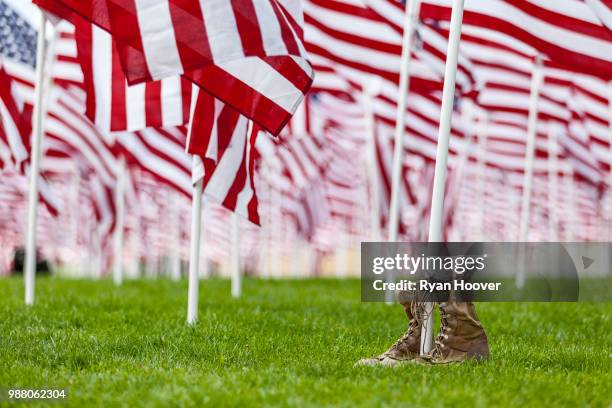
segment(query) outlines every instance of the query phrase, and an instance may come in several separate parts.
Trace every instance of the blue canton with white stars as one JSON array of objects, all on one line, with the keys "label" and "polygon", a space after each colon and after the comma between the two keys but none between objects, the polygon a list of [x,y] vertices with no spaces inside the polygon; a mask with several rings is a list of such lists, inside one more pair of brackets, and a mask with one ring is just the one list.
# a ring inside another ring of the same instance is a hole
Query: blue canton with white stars
[{"label": "blue canton with white stars", "polygon": [[5,3],[4,1],[0,0],[0,55],[4,58],[9,59],[35,68],[36,63],[37,30],[31,25],[14,10]]}]

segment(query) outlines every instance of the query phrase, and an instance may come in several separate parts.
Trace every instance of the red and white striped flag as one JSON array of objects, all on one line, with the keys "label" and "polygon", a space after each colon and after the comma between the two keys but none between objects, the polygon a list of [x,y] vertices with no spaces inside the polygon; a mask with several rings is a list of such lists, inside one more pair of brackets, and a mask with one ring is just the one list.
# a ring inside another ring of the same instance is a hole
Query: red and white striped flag
[{"label": "red and white striped flag", "polygon": [[133,0],[61,1],[35,0],[37,4],[66,18],[72,19],[71,12],[75,12],[110,32],[115,40],[120,59],[129,84],[133,84],[182,75],[252,120],[271,133],[276,134],[282,129],[298,106],[312,83],[313,73],[302,44],[301,11],[298,2],[286,0],[257,0],[201,2],[194,0],[155,0],[144,2]]},{"label": "red and white striped flag", "polygon": [[584,0],[586,2],[603,25],[605,26],[612,32],[612,0]]},{"label": "red and white striped flag", "polygon": [[[506,34],[532,46],[555,62],[562,64],[569,69],[581,72],[586,72],[605,79],[612,79],[612,32],[601,21],[587,2],[580,0],[558,0],[545,2],[536,0],[466,0],[463,24],[483,27]],[[449,21],[451,14],[451,0],[426,0],[421,5],[421,18],[429,18]]]},{"label": "red and white striped flag", "polygon": [[161,129],[147,129],[137,132],[118,134],[117,143],[119,147],[126,156],[129,169],[138,168],[150,175],[159,183],[165,184],[187,197],[191,197],[192,191],[191,171],[192,167],[191,157],[184,151],[186,131],[183,127]]},{"label": "red and white striped flag", "polygon": [[[77,58],[83,73],[83,86],[87,94],[86,115],[104,133],[112,132],[135,131],[150,127],[165,127],[180,126],[186,124],[189,118],[189,105],[191,98],[191,84],[186,80],[178,76],[131,86],[127,82],[116,47],[110,34],[81,18],[74,18],[74,33],[64,31],[60,34],[65,43],[71,39],[76,43]],[[67,56],[60,54],[56,57],[58,62]],[[59,50],[73,51],[68,46]]]},{"label": "red and white striped flag", "polygon": [[[0,63],[0,145],[4,145],[10,149],[10,154],[2,155],[11,159],[11,166],[17,169],[21,174],[29,176],[30,143],[31,127],[29,120],[31,111],[18,96],[13,87],[13,78],[7,74],[2,65]],[[59,204],[44,178],[40,176],[37,181],[39,189],[39,199],[46,207],[51,214],[55,216],[59,213]],[[18,68],[29,71],[29,67],[22,67]],[[2,163],[2,168],[6,168],[8,163]]]}]

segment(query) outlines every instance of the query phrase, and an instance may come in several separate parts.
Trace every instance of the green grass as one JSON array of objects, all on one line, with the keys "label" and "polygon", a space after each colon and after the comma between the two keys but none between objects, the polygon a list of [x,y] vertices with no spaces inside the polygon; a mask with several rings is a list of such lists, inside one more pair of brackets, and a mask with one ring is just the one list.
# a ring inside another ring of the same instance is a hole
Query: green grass
[{"label": "green grass", "polygon": [[440,367],[352,368],[357,359],[379,353],[404,331],[405,321],[401,307],[361,303],[359,281],[312,280],[302,281],[245,281],[243,299],[231,300],[228,281],[206,281],[201,284],[200,321],[196,327],[186,327],[186,282],[174,283],[162,280],[129,282],[117,289],[108,281],[75,281],[41,278],[37,283],[37,304],[31,308],[23,306],[23,287],[20,279],[0,279],[0,387],[67,387],[68,399],[52,406],[225,406],[449,406],[453,407],[488,406],[527,406],[612,407],[612,343],[611,304],[599,303],[561,304],[479,304],[478,311],[489,336],[492,358],[486,362]]}]

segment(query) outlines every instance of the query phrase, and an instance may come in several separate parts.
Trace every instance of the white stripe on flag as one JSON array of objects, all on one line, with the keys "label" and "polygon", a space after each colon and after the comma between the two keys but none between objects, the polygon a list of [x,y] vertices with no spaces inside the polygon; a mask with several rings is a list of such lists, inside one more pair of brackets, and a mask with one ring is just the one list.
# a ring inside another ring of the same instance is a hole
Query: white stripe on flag
[{"label": "white stripe on flag", "polygon": [[150,0],[135,0],[135,2],[143,46],[151,76],[155,79],[160,79],[172,75],[176,73],[176,67],[182,66],[173,28],[168,1]]},{"label": "white stripe on flag", "polygon": [[[95,123],[99,126],[101,131],[106,132],[110,131],[112,98],[112,57],[112,41],[110,35],[101,29],[92,25],[92,48],[93,84],[96,96],[95,117]],[[104,104],[98,103],[105,100]]]},{"label": "white stripe on flag", "polygon": [[218,0],[214,1],[208,0],[200,0],[200,4],[203,16],[206,23],[206,31],[214,35],[209,37],[209,43],[214,61],[219,62],[240,58],[244,56],[241,39],[237,29],[237,23],[235,19],[233,8],[230,0]]},{"label": "white stripe on flag", "polygon": [[227,196],[229,191],[233,184],[241,166],[244,160],[244,149],[247,137],[246,134],[246,128],[247,122],[246,118],[241,116],[234,130],[230,144],[217,164],[211,177],[205,188],[205,193],[213,197],[222,203]]},{"label": "white stripe on flag", "polygon": [[260,22],[259,26],[262,36],[264,48],[267,55],[282,54],[287,54],[287,50],[283,42],[277,40],[282,37],[280,24],[276,18],[269,18],[270,15],[274,15],[274,11],[270,2],[254,1],[253,3],[258,21]]},{"label": "white stripe on flag", "polygon": [[145,100],[146,84],[139,84],[132,86],[126,86],[126,98],[125,103],[126,109],[127,131],[134,131],[142,129],[146,127],[146,111]]},{"label": "white stripe on flag", "polygon": [[[249,130],[249,120],[244,120],[247,126],[245,139],[246,145],[246,154],[244,155],[245,169],[246,167],[245,176],[245,183],[243,188],[238,195],[236,203],[236,212],[243,215],[244,217],[249,218],[248,206],[255,193],[251,187],[250,182],[252,175],[250,172],[249,158],[252,153],[251,151],[252,147],[250,141],[251,133]],[[236,127],[241,127],[243,121],[241,115],[240,124]]]},{"label": "white stripe on flag", "polygon": [[179,125],[183,123],[183,109],[182,90],[180,77],[173,77],[162,80],[161,87],[162,116],[164,124],[175,125]]},{"label": "white stripe on flag", "polygon": [[0,98],[0,119],[2,122],[3,127],[7,135],[9,144],[17,165],[28,158],[28,153],[26,150],[20,133],[12,119],[10,114],[3,101]]},{"label": "white stripe on flag", "polygon": [[302,92],[297,88],[287,79],[263,60],[257,57],[246,58],[248,64],[244,60],[232,61],[218,65],[223,69],[244,83],[269,99],[288,112],[292,113],[303,99],[296,96],[303,96]]}]

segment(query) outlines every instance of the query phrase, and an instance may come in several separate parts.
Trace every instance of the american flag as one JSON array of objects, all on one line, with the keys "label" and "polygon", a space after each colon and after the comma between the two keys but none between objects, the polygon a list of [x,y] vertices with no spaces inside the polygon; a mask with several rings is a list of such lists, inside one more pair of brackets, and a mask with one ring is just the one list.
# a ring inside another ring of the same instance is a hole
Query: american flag
[{"label": "american flag", "polygon": [[17,12],[7,5],[4,1],[0,1],[0,27],[2,27],[0,34],[0,53],[3,57],[30,67],[34,70],[36,63],[37,30],[33,27]]},{"label": "american flag", "polygon": [[[71,20],[74,12],[112,33],[129,84],[133,84],[182,75],[272,133],[277,134],[288,121],[312,83],[313,71],[307,60],[301,37],[301,11],[297,2],[273,0],[256,0],[237,3],[227,0],[215,2],[178,1],[158,0],[145,4],[132,0],[117,2],[86,2],[37,0],[36,3]],[[165,32],[169,35],[159,36],[158,32]]]},{"label": "american flag", "polygon": [[[9,66],[27,74],[32,74],[36,64],[37,31],[24,19],[4,2],[0,1],[0,52],[0,147],[9,148],[12,165],[25,175],[29,175],[30,136],[31,126],[29,120],[31,113],[31,107],[26,105],[18,90],[14,80],[7,71]],[[43,177],[39,177],[37,182],[40,190],[39,200],[44,204],[51,214],[56,215],[59,211],[57,198],[53,194],[47,183]],[[7,163],[2,163],[3,168],[7,168]],[[2,156],[9,157],[8,151]]]},{"label": "american flag", "polygon": [[189,106],[191,99],[191,86],[188,81],[178,76],[131,86],[127,82],[127,78],[122,69],[117,49],[110,34],[80,18],[75,18],[75,37],[79,62],[84,76],[83,84],[87,94],[87,115],[102,132],[138,131],[148,127],[168,127],[185,125],[189,119]]}]

